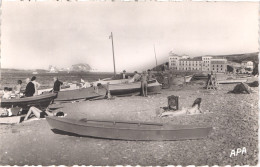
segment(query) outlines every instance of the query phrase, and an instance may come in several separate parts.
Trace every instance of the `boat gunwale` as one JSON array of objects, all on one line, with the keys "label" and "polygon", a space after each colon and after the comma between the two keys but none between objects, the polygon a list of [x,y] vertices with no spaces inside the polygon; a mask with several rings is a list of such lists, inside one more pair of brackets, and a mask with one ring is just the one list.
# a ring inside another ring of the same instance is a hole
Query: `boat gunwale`
[{"label": "boat gunwale", "polygon": [[53,98],[58,95],[56,94],[58,93],[49,93],[47,94],[43,94],[35,96],[27,97],[16,99],[1,99],[0,103],[1,102],[2,103],[7,103],[22,102],[35,101],[44,99]]}]

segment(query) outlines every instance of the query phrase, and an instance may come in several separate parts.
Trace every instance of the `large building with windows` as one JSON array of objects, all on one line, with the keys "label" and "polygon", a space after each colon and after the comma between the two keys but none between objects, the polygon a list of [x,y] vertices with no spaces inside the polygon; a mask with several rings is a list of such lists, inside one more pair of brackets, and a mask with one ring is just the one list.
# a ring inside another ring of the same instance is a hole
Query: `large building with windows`
[{"label": "large building with windows", "polygon": [[227,71],[227,60],[224,58],[215,58],[211,56],[205,56],[201,57],[189,58],[189,56],[185,55],[180,56],[171,52],[170,51],[169,60],[169,69],[175,70],[186,71],[202,71],[209,72],[211,71],[219,73],[223,73]]},{"label": "large building with windows", "polygon": [[213,58],[215,59],[211,59],[210,63],[211,71],[218,73],[223,73],[227,71],[227,60],[222,58],[223,59],[217,59]]},{"label": "large building with windows", "polygon": [[187,59],[180,59],[179,62],[179,70],[188,71],[195,71],[193,70],[201,71],[202,69],[202,59],[198,57],[199,58]]},{"label": "large building with windows", "polygon": [[186,59],[190,57],[186,55],[179,55],[175,54],[172,52],[170,52],[169,55],[169,69],[178,70],[179,70],[179,60],[182,59]]}]

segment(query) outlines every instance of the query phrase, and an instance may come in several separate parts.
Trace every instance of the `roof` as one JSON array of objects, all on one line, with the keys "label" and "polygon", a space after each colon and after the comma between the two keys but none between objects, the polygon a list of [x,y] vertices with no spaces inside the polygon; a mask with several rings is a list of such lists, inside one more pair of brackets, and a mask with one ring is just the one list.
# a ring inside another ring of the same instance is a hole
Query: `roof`
[{"label": "roof", "polygon": [[191,59],[180,59],[180,61],[202,61],[202,58],[200,57],[195,57]]}]

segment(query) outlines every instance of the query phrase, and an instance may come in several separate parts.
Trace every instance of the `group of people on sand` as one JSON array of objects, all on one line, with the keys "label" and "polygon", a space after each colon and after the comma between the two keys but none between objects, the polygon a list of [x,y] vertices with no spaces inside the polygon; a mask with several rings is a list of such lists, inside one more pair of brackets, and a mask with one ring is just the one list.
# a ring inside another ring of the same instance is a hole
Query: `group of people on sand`
[{"label": "group of people on sand", "polygon": [[[22,91],[22,81],[20,80],[17,81],[17,85],[12,89],[12,88],[5,87],[4,89],[4,93],[2,97],[2,99],[10,99],[13,97],[18,98],[25,97],[29,97],[38,95],[38,90],[40,86],[40,84],[35,80],[37,79],[36,76],[33,76],[30,80],[28,77],[25,81],[27,85],[24,91]],[[54,77],[54,85],[52,90],[50,91],[55,92],[61,91],[60,90],[60,88],[63,83],[60,81],[59,81],[57,77]]]},{"label": "group of people on sand", "polygon": [[[155,79],[155,77],[151,70],[149,68],[147,71],[143,71],[140,75],[136,70],[134,73],[133,79],[132,77],[133,82],[137,82],[141,81],[142,96],[143,95],[145,97],[147,97],[147,94],[148,82],[154,79]],[[126,79],[126,72],[124,69],[122,77],[124,79]]]},{"label": "group of people on sand", "polygon": [[[31,79],[31,81],[28,77],[26,80],[26,84],[27,82],[26,88],[24,92],[21,91],[22,85],[22,81],[20,80],[17,81],[17,85],[12,89],[5,87],[4,90],[4,95],[1,97],[4,99],[10,99],[12,94],[14,93],[16,98],[27,97],[35,96],[38,95],[38,89],[40,86],[40,84],[36,81],[36,77],[34,75]],[[37,119],[43,118],[46,116],[64,116],[64,114],[63,112],[59,112],[55,113],[50,112],[48,108],[44,111],[41,110],[33,106],[31,106],[24,119],[24,121],[29,120],[27,119],[33,115],[35,115]],[[0,106],[0,116],[12,116],[13,114],[12,112],[13,108],[1,108]],[[57,77],[54,77],[54,85],[52,90],[50,91],[55,92],[61,91],[60,90],[60,88],[63,83],[60,81],[59,81]],[[20,110],[22,111],[22,107]]]}]

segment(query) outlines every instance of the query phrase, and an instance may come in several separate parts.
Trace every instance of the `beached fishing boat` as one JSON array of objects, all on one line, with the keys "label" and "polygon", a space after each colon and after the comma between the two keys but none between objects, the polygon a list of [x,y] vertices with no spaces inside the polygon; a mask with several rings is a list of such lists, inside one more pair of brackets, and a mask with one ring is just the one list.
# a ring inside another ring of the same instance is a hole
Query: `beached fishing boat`
[{"label": "beached fishing boat", "polygon": [[34,106],[41,109],[46,109],[53,100],[54,99],[58,96],[57,95],[56,93],[48,93],[44,94],[30,97],[26,97],[15,99],[17,98],[9,99],[1,99],[1,107],[3,108],[7,108],[20,107],[24,110],[28,110],[31,106]]},{"label": "beached fishing boat", "polygon": [[119,84],[128,83],[132,82],[131,79],[122,79],[114,80],[110,78],[107,78],[99,80],[91,83],[94,85],[95,85],[95,86],[100,84],[101,85],[106,85],[108,83],[112,85],[113,84]]},{"label": "beached fishing boat", "polygon": [[[139,93],[141,92],[141,82],[137,82],[133,83],[117,84],[109,85],[109,88],[110,94],[115,96],[126,95],[130,94]],[[162,85],[161,84],[156,81],[158,80],[152,80],[154,81],[149,81],[148,84],[147,90],[148,94],[157,93],[161,91],[162,87]]]},{"label": "beached fishing boat", "polygon": [[120,121],[98,120],[90,120],[84,119],[78,120],[66,118],[52,117],[45,118],[53,130],[54,129],[64,132],[85,136],[108,139],[125,140],[135,140],[135,141],[139,140],[143,141],[156,140],[162,141],[167,140],[178,140],[195,139],[199,139],[207,137],[213,127],[198,127],[190,125],[169,125],[157,123],[145,122],[132,122]]},{"label": "beached fishing boat", "polygon": [[183,85],[181,84],[189,83],[191,80],[193,76],[191,75],[187,76],[183,76],[175,77],[173,79],[173,83],[171,84],[176,85]]},{"label": "beached fishing boat", "polygon": [[195,74],[193,75],[193,79],[198,80],[203,80],[208,79],[208,74],[200,73],[202,74]]},{"label": "beached fishing boat", "polygon": [[247,81],[247,79],[231,79],[229,80],[218,80],[218,83],[221,84],[232,84],[239,83],[243,83]]},{"label": "beached fishing boat", "polygon": [[92,87],[88,88],[84,88],[71,90],[62,91],[58,92],[57,97],[55,100],[56,101],[72,101],[84,99],[87,100],[95,98],[102,96],[105,96],[106,92],[106,90],[104,89],[96,89],[96,90]]}]

